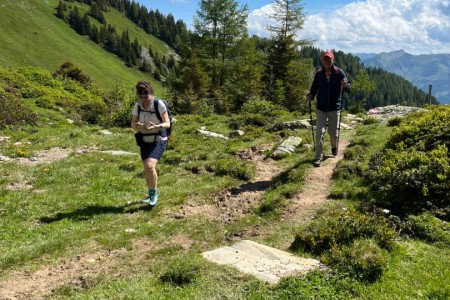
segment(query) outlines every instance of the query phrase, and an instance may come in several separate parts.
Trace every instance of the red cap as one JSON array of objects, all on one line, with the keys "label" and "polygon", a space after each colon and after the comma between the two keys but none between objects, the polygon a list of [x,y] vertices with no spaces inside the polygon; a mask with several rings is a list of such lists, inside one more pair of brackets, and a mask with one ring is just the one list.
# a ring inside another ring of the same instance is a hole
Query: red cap
[{"label": "red cap", "polygon": [[327,51],[323,53],[322,58],[327,57],[332,58],[330,59],[334,59],[334,54],[329,50],[327,50]]}]

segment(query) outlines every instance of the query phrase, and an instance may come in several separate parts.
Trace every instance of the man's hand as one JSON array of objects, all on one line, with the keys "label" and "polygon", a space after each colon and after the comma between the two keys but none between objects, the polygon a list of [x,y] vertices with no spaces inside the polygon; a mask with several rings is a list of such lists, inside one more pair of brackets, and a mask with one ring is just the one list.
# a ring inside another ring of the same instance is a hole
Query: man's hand
[{"label": "man's hand", "polygon": [[345,79],[341,80],[341,85],[342,89],[345,89],[347,86],[347,81],[348,80]]},{"label": "man's hand", "polygon": [[306,99],[310,101],[314,99],[313,98],[311,94],[309,92],[306,96]]}]

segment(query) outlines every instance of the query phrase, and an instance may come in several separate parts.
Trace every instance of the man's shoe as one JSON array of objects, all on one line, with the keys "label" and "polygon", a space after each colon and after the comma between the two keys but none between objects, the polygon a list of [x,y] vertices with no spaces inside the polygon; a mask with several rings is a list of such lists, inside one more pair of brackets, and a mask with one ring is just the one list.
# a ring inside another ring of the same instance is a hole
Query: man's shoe
[{"label": "man's shoe", "polygon": [[158,191],[155,187],[155,189],[149,189],[148,196],[148,197],[143,200],[143,202],[153,207],[154,206],[157,204],[158,200]]},{"label": "man's shoe", "polygon": [[321,160],[319,159],[315,160],[313,162],[314,167],[320,167],[321,164]]},{"label": "man's shoe", "polygon": [[336,148],[332,148],[331,151],[333,156],[337,156],[338,152],[338,149]]}]

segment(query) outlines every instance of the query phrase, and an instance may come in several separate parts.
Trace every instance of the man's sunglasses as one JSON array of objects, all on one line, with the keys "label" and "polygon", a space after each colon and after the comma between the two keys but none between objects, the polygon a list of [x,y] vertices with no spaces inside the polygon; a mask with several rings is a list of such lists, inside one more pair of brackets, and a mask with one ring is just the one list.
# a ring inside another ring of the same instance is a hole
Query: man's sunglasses
[{"label": "man's sunglasses", "polygon": [[138,96],[139,95],[148,95],[149,93],[150,92],[146,89],[144,88],[141,88],[137,89]]}]

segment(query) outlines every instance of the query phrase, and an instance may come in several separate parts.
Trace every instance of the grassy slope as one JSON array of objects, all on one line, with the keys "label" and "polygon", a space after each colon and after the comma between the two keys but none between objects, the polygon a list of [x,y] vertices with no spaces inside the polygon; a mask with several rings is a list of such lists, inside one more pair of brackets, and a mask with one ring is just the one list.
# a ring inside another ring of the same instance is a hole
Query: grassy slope
[{"label": "grassy slope", "polygon": [[[149,80],[154,83],[156,91],[162,91],[161,85],[137,70],[126,67],[123,62],[114,55],[106,51],[85,37],[79,35],[54,15],[58,0],[52,0],[43,1],[37,0],[0,0],[0,7],[1,11],[0,26],[0,66],[7,67],[39,66],[52,71],[56,70],[63,62],[69,60],[88,73],[97,84],[105,89],[110,90],[114,87],[116,81],[127,86],[133,86],[136,81],[143,79]],[[158,49],[164,46],[161,42],[157,43],[155,38],[147,35],[135,27],[133,35],[145,38],[145,43],[159,44]],[[129,21],[125,19],[120,20],[116,15],[113,23],[123,23],[126,28],[131,26]]]}]

